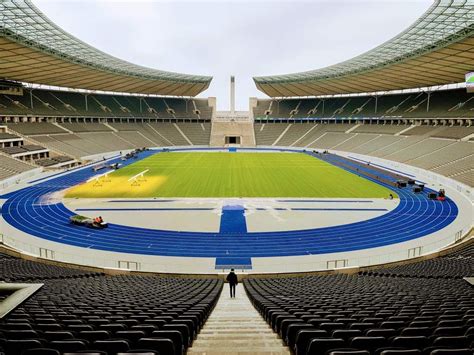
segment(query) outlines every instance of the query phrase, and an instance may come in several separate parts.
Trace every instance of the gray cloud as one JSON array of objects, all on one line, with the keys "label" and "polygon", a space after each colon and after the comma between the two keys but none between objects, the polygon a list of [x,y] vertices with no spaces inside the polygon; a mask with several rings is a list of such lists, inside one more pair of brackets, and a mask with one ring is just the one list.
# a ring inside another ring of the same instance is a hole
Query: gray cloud
[{"label": "gray cloud", "polygon": [[34,0],[35,4],[55,22],[67,31],[84,41],[110,54],[135,63],[163,70],[215,76],[211,86],[202,96],[217,96],[219,109],[227,109],[229,104],[228,85],[230,74],[236,75],[237,89],[237,108],[247,110],[249,96],[265,96],[255,88],[251,76],[287,73],[314,69],[337,63],[369,50],[396,35],[417,19],[431,4],[430,0],[398,1],[384,0],[283,1],[262,0],[254,1],[237,0],[231,1],[154,1]]}]

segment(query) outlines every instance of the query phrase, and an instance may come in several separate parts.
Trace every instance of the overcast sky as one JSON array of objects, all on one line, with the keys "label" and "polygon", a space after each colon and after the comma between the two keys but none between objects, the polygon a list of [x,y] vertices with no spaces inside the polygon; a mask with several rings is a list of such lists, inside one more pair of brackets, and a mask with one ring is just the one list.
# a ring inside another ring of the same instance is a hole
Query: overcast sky
[{"label": "overcast sky", "polygon": [[293,0],[281,1],[261,0],[205,1],[187,0],[150,1],[141,0],[32,0],[44,13],[64,29],[85,42],[112,55],[134,63],[162,70],[195,74],[210,75],[214,77],[210,87],[201,97],[216,96],[219,110],[229,109],[229,75],[236,75],[236,109],[247,110],[249,96],[265,97],[254,85],[252,76],[288,73],[316,69],[342,61],[369,50],[396,35],[416,20],[431,4],[432,0]]}]

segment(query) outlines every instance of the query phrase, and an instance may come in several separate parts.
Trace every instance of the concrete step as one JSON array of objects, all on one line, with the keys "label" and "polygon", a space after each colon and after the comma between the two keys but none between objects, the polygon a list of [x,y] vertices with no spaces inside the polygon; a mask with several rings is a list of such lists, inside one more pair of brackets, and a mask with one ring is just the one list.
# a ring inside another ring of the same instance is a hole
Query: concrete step
[{"label": "concrete step", "polygon": [[249,330],[233,330],[229,329],[229,330],[222,331],[224,330],[203,330],[198,334],[204,336],[202,337],[212,336],[216,336],[220,334],[222,334],[222,336],[230,336],[235,334],[236,336],[245,337],[254,335],[257,336],[264,336],[279,339],[278,335],[274,333],[257,331],[249,332],[247,331]]},{"label": "concrete step", "polygon": [[257,337],[259,338],[280,339],[277,334],[271,333],[263,333],[255,332],[251,333],[237,332],[210,332],[202,333],[202,331],[199,335],[201,339],[214,339],[218,338],[235,339],[244,339]]},{"label": "concrete step", "polygon": [[[208,329],[244,329],[248,331],[252,330],[253,329],[259,329],[264,330],[266,329],[261,326],[259,326],[254,324],[250,325],[243,324],[237,325],[233,324],[221,323],[223,324],[216,325],[212,325],[208,327],[205,328]],[[267,330],[270,332],[273,330],[269,329]]]},{"label": "concrete step", "polygon": [[188,354],[197,355],[290,355],[290,351],[279,337],[261,317],[252,305],[244,292],[238,293],[236,299],[230,299],[228,295],[228,285],[226,285],[215,308],[202,329],[192,347],[188,350]]},{"label": "concrete step", "polygon": [[241,355],[246,354],[259,355],[257,354],[266,355],[288,355],[290,354],[289,350],[283,349],[280,347],[244,347],[240,347],[237,349],[232,349],[228,347],[224,347],[214,348],[211,350],[207,348],[190,348],[187,353],[188,354],[214,355],[226,354],[227,355]]},{"label": "concrete step", "polygon": [[220,340],[215,340],[203,341],[200,343],[199,348],[216,349],[216,348],[225,347],[233,349],[237,349],[249,347],[252,348],[256,347],[261,348],[267,347],[268,348],[273,348],[277,347],[281,350],[284,345],[282,341],[279,342],[274,339],[266,341],[251,339],[242,339],[236,340],[238,339],[228,340],[222,339]]}]

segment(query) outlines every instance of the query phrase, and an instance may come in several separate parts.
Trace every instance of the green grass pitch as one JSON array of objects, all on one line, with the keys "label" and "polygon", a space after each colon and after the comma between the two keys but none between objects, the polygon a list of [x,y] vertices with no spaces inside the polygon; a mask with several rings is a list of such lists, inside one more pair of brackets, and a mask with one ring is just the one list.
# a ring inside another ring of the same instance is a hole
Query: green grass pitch
[{"label": "green grass pitch", "polygon": [[[279,197],[312,198],[316,197],[337,198],[386,198],[392,191],[375,183],[308,155],[297,153],[264,153],[192,152],[186,153],[170,152],[157,154],[111,173],[109,182],[105,182],[99,187],[92,187],[92,183],[83,184],[73,188],[67,192],[66,197],[107,198],[166,197]],[[140,183],[139,187],[131,185],[127,179],[149,168],[145,175],[147,180]]]}]

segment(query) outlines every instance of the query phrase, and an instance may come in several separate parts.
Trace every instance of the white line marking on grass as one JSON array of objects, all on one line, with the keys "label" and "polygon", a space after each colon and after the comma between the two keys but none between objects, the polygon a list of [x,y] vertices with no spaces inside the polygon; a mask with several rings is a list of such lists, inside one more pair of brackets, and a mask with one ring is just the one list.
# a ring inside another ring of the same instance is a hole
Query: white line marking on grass
[{"label": "white line marking on grass", "polygon": [[128,182],[132,181],[132,186],[139,186],[141,181],[146,181],[146,179],[144,176],[144,174],[148,172],[150,170],[148,169],[145,170],[133,176],[127,180]]}]

